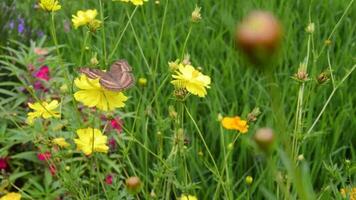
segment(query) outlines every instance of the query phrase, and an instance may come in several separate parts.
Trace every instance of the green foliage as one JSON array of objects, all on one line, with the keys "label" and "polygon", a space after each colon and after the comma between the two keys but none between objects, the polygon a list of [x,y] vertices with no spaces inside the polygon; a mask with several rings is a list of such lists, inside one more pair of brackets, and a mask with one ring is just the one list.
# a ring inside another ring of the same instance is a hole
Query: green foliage
[{"label": "green foliage", "polygon": [[[355,24],[356,16],[354,0],[326,1],[273,1],[251,0],[193,1],[161,0],[158,5],[152,0],[137,8],[124,2],[78,0],[74,1],[61,1],[62,9],[53,13],[47,13],[38,8],[32,8],[35,1],[15,1],[14,5],[27,19],[29,25],[36,29],[44,31],[45,36],[40,39],[22,42],[17,36],[5,35],[6,43],[1,43],[0,70],[0,158],[8,157],[9,169],[0,171],[0,196],[8,191],[19,191],[24,199],[150,199],[176,199],[183,194],[191,194],[203,199],[342,199],[339,189],[355,187],[356,179],[355,155],[356,97],[354,93],[355,77]],[[126,59],[132,67],[135,78],[145,77],[148,81],[146,86],[137,85],[124,93],[130,97],[124,108],[109,112],[91,109],[76,101],[73,95],[77,90],[73,83],[78,74],[79,67],[86,66],[107,69],[116,59]],[[235,25],[250,11],[255,9],[269,10],[279,18],[283,27],[283,42],[270,76],[257,71],[243,57],[235,45]],[[212,79],[212,84],[205,99],[190,95],[185,102],[177,101],[173,94],[174,88],[170,83],[172,73],[167,63],[182,58],[189,53],[191,63]],[[100,128],[116,146],[111,146],[108,154],[95,153],[87,157],[77,149],[73,139],[77,138],[76,129],[90,127]],[[27,102],[59,100],[61,118],[39,119],[31,126],[25,123],[29,110]],[[255,122],[249,122],[248,134],[240,134],[222,128],[217,116],[241,116],[244,120],[255,107],[259,107],[262,113]],[[70,17],[80,9],[98,9],[97,19],[104,20],[102,27],[95,32],[89,32],[85,26],[73,30]],[[272,152],[266,153],[259,150],[253,139],[254,132],[260,127],[270,127],[275,130],[276,146]],[[126,190],[125,179],[131,176],[139,176],[144,185],[138,194],[132,195]],[[33,74],[42,66],[49,66],[50,81],[39,80]],[[301,64],[307,66],[308,81],[295,81],[295,76]],[[201,6],[202,20],[198,23],[191,23],[191,13],[196,5]],[[110,119],[118,116],[123,122],[123,131],[119,134],[110,125]],[[52,139],[62,137],[71,145],[67,148],[60,148],[52,144]],[[316,79],[323,71],[328,73],[330,80],[319,85]],[[38,160],[38,153],[51,152],[51,158],[44,161]],[[315,25],[315,32],[306,34],[305,29],[312,21]],[[49,53],[44,56],[36,53],[37,48],[45,48]],[[247,175],[254,177],[250,186],[244,182]],[[99,64],[94,67],[91,60],[96,54]],[[8,22],[9,18],[0,15],[1,24]],[[35,88],[37,80],[46,90]],[[112,184],[105,183],[108,176],[113,176]]]}]

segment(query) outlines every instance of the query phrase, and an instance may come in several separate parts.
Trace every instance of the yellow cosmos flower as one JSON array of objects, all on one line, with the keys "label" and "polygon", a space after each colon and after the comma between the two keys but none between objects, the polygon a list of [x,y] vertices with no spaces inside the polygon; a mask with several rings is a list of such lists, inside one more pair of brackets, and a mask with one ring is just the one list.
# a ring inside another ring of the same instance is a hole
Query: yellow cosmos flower
[{"label": "yellow cosmos flower", "polygon": [[1,197],[0,200],[20,200],[21,198],[21,194],[12,192],[10,193],[9,193]]},{"label": "yellow cosmos flower", "polygon": [[231,130],[236,130],[242,132],[240,133],[245,133],[247,132],[249,127],[246,120],[241,120],[241,118],[237,116],[235,117],[224,117],[221,122],[223,127],[226,129]]},{"label": "yellow cosmos flower", "polygon": [[61,9],[61,4],[60,6],[58,0],[40,0],[39,5],[43,10],[51,12],[56,11],[60,9]]},{"label": "yellow cosmos flower", "polygon": [[83,11],[83,10],[78,10],[76,15],[72,15],[72,22],[74,26],[76,29],[81,26],[85,26],[85,25],[89,27],[89,29],[94,31],[100,27],[102,21],[95,19],[98,14],[98,13],[96,9],[89,10],[91,9]]},{"label": "yellow cosmos flower", "polygon": [[96,107],[101,110],[106,111],[111,111],[116,108],[120,108],[125,106],[125,102],[128,98],[121,92],[116,92],[107,90],[101,86],[98,79],[91,79],[82,74],[80,77],[75,79],[75,86],[82,90],[77,91],[74,95],[75,99],[80,102],[89,107]]},{"label": "yellow cosmos flower", "polygon": [[200,97],[204,97],[207,93],[206,88],[210,88],[210,86],[211,80],[209,76],[204,75],[199,71],[195,69],[192,65],[187,65],[179,64],[178,69],[175,75],[171,75],[175,80],[171,81],[172,84],[178,88],[184,88],[189,92]]},{"label": "yellow cosmos flower", "polygon": [[32,103],[28,103],[28,105],[30,108],[34,110],[34,112],[29,112],[28,115],[27,119],[27,123],[31,125],[36,118],[40,118],[41,117],[45,119],[51,118],[52,117],[56,118],[60,118],[59,112],[57,111],[56,110],[58,106],[59,105],[57,100],[54,100],[49,103],[45,102],[37,102],[33,104]]},{"label": "yellow cosmos flower", "polygon": [[343,188],[340,190],[340,192],[343,198],[346,198],[347,196],[351,199],[349,200],[356,200],[356,187],[352,187],[354,188],[351,188],[351,190]]},{"label": "yellow cosmos flower", "polygon": [[67,142],[66,142],[65,138],[61,137],[60,138],[56,138],[52,140],[52,143],[59,146],[60,147],[65,148],[70,146],[71,145]]},{"label": "yellow cosmos flower", "polygon": [[78,129],[76,132],[79,138],[74,140],[77,146],[77,149],[83,151],[84,154],[88,156],[94,152],[98,152],[107,153],[109,148],[106,143],[107,143],[107,136],[103,135],[99,129],[87,128],[85,129]]},{"label": "yellow cosmos flower", "polygon": [[130,2],[136,6],[140,6],[144,4],[144,2],[147,2],[149,0],[120,0],[123,2]]},{"label": "yellow cosmos flower", "polygon": [[198,198],[196,196],[183,194],[178,200],[198,200]]}]

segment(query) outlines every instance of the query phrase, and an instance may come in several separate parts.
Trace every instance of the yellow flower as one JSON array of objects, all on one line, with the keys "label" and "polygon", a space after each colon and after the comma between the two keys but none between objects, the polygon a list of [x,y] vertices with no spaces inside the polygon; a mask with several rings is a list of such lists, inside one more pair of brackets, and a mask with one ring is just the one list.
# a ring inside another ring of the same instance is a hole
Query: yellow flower
[{"label": "yellow flower", "polygon": [[351,190],[343,188],[340,190],[340,192],[343,198],[346,198],[347,196],[351,199],[349,200],[356,200],[356,187],[352,187],[354,188],[351,188]]},{"label": "yellow flower", "polygon": [[178,200],[198,200],[198,198],[196,196],[183,194],[182,195]]},{"label": "yellow flower", "polygon": [[71,145],[67,142],[66,142],[65,138],[61,137],[60,138],[56,138],[52,140],[52,143],[59,146],[60,147],[61,147],[65,148],[70,146]]},{"label": "yellow flower", "polygon": [[59,112],[57,111],[56,110],[58,106],[59,105],[57,100],[54,100],[49,103],[45,102],[37,102],[33,104],[29,103],[28,104],[29,107],[35,111],[33,112],[29,112],[28,115],[27,119],[27,123],[31,125],[36,118],[40,118],[41,117],[45,119],[51,118],[52,117],[56,118],[60,118]]},{"label": "yellow flower", "polygon": [[144,4],[144,2],[147,2],[149,0],[120,0],[123,2],[130,2],[136,6],[140,6]]},{"label": "yellow flower", "polygon": [[61,4],[60,6],[58,0],[40,0],[39,4],[42,9],[46,11],[56,11],[60,9],[61,9]]},{"label": "yellow flower", "polygon": [[81,77],[75,79],[75,85],[82,90],[75,92],[74,96],[76,100],[81,102],[85,105],[89,107],[96,107],[101,110],[106,111],[111,111],[116,108],[120,108],[125,106],[125,102],[128,98],[121,92],[116,92],[107,90],[101,86],[98,79],[92,79],[88,78],[84,75],[79,76]]},{"label": "yellow flower", "polygon": [[89,10],[82,11],[84,10],[78,10],[76,15],[72,15],[72,22],[75,28],[77,29],[78,27],[87,25],[88,26],[90,30],[94,31],[98,29],[100,26],[102,21],[95,19],[98,13],[96,9],[95,9],[90,10],[89,8]]},{"label": "yellow flower", "polygon": [[221,122],[223,127],[226,129],[231,130],[236,130],[242,132],[240,133],[245,133],[247,132],[249,127],[246,120],[241,120],[240,117],[236,116],[237,117],[224,117]]},{"label": "yellow flower", "polygon": [[204,75],[199,71],[195,69],[192,65],[187,65],[179,64],[178,69],[176,72],[176,75],[172,75],[172,76],[175,80],[171,81],[172,84],[178,88],[184,88],[189,92],[192,94],[197,95],[200,97],[204,97],[207,93],[206,88],[210,88],[209,84],[211,83],[211,80],[209,76]]},{"label": "yellow flower", "polygon": [[107,136],[103,135],[99,129],[87,128],[85,129],[78,129],[76,132],[79,138],[74,140],[77,146],[77,149],[83,151],[84,154],[88,156],[94,152],[98,152],[107,153],[109,148],[106,144],[107,142]]},{"label": "yellow flower", "polygon": [[12,192],[10,193],[9,193],[1,197],[0,200],[20,200],[21,198],[21,194]]}]

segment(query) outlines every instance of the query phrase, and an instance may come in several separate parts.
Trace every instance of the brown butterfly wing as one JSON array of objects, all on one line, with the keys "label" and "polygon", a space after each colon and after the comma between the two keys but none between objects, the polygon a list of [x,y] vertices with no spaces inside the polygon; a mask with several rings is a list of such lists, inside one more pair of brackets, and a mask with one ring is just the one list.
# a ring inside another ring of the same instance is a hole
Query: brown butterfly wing
[{"label": "brown butterfly wing", "polygon": [[131,73],[132,69],[131,67],[126,60],[118,60],[111,66],[110,71],[103,76],[102,76],[100,80],[100,84],[104,87],[109,90],[116,91],[121,91],[130,87],[134,85],[135,81],[133,74]]},{"label": "brown butterfly wing", "polygon": [[94,79],[103,77],[105,74],[106,73],[98,69],[89,68],[87,67],[83,67],[85,68],[81,68],[80,67],[79,72],[84,74],[89,78]]}]

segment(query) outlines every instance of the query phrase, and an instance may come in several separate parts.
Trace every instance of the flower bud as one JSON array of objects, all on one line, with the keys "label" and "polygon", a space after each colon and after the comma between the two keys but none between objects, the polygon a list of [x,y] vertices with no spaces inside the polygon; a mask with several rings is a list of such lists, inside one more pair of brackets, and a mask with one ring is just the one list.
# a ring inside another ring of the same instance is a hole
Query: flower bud
[{"label": "flower bud", "polygon": [[329,73],[327,72],[322,72],[322,73],[318,75],[316,79],[318,84],[322,85],[323,84],[327,82],[330,78],[329,77]]},{"label": "flower bud", "polygon": [[140,178],[136,176],[132,176],[134,177],[130,177],[126,179],[125,184],[126,182],[126,186],[128,190],[128,191],[134,194],[138,193],[141,188],[142,184]]},{"label": "flower bud", "polygon": [[254,140],[261,150],[265,151],[269,151],[273,145],[275,139],[274,134],[272,129],[268,128],[262,128],[258,129],[254,136]]},{"label": "flower bud", "polygon": [[315,29],[315,27],[314,23],[309,23],[307,27],[305,29],[306,32],[311,34],[314,33]]},{"label": "flower bud", "polygon": [[142,87],[143,87],[147,85],[147,79],[142,77],[140,79],[139,77],[138,84]]},{"label": "flower bud", "polygon": [[202,19],[201,14],[201,7],[196,6],[193,12],[192,13],[191,18],[192,22],[196,23],[200,21]]},{"label": "flower bud", "polygon": [[298,161],[303,161],[304,160],[304,156],[305,155],[301,154],[299,156],[298,154],[298,158],[297,156]]},{"label": "flower bud", "polygon": [[253,177],[251,176],[247,176],[245,180],[245,182],[247,185],[251,185],[253,182]]},{"label": "flower bud", "polygon": [[260,109],[261,108],[257,107],[255,108],[249,113],[248,113],[247,117],[247,121],[249,122],[253,122],[257,120],[257,118],[261,113]]},{"label": "flower bud", "polygon": [[253,64],[260,64],[265,63],[271,60],[271,55],[275,53],[279,45],[282,35],[281,27],[279,22],[271,13],[264,11],[252,11],[247,17],[243,19],[239,26],[237,28],[236,36],[236,40],[237,44],[248,57]]},{"label": "flower bud", "polygon": [[234,146],[234,144],[233,143],[229,143],[227,147],[227,148],[229,151],[233,150]]},{"label": "flower bud", "polygon": [[97,58],[97,54],[95,53],[94,55],[90,60],[91,65],[95,66],[99,64],[99,62]]}]

